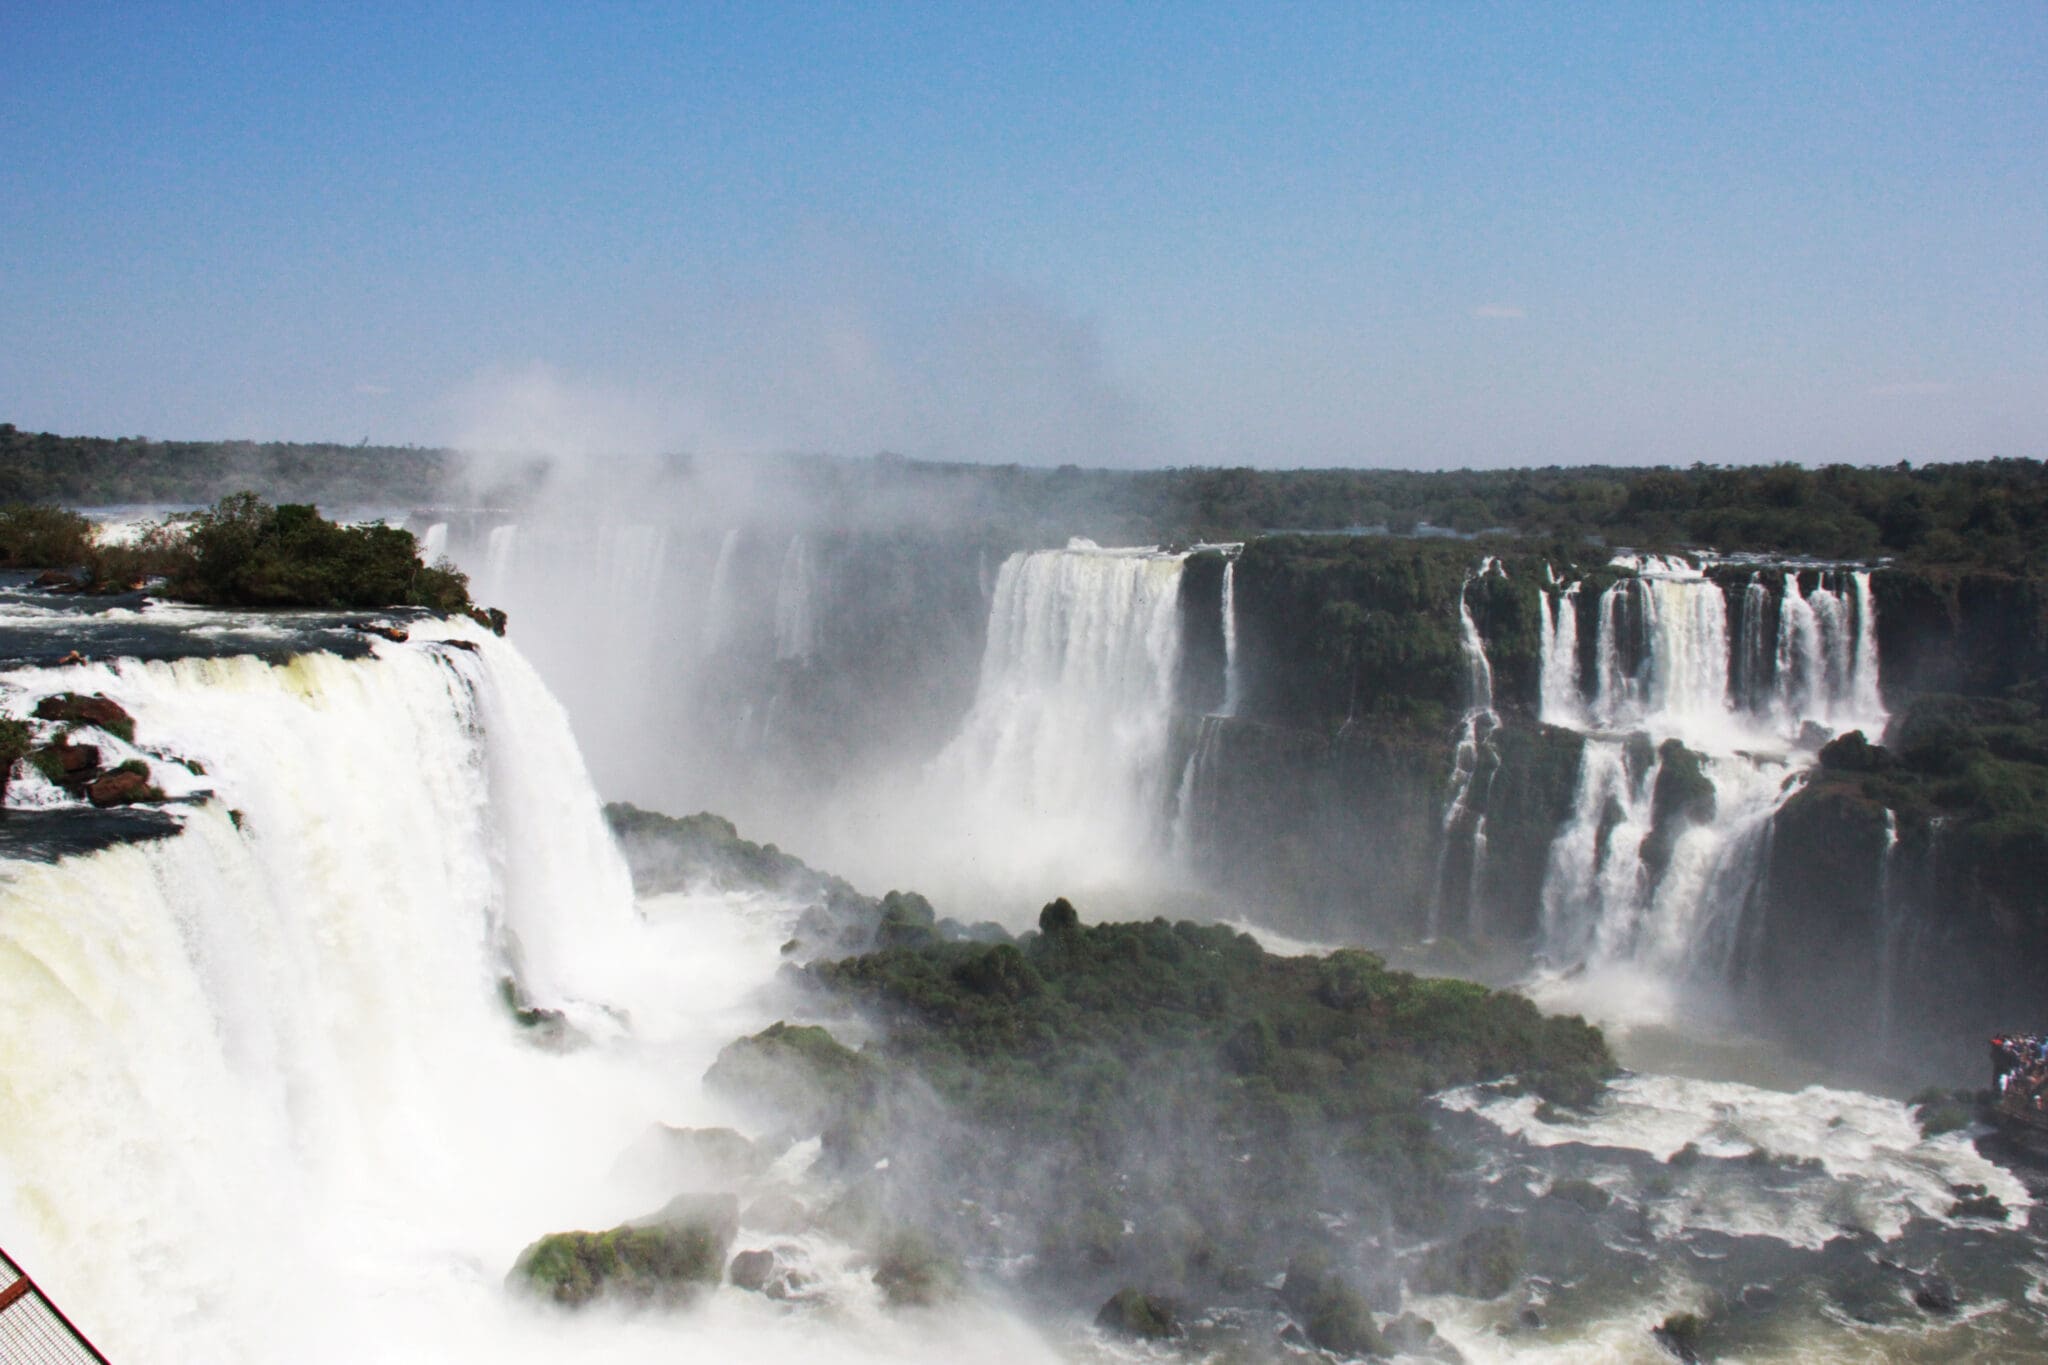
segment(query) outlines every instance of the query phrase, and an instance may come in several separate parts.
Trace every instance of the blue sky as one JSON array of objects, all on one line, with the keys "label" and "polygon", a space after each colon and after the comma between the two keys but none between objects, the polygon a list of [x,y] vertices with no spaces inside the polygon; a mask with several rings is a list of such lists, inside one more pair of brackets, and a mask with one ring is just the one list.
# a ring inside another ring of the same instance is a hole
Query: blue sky
[{"label": "blue sky", "polygon": [[937,458],[1128,464],[1489,466],[1526,463],[1941,459],[2048,452],[2048,4],[1210,5],[133,5],[0,3],[0,421],[65,432],[631,449],[896,451]]}]

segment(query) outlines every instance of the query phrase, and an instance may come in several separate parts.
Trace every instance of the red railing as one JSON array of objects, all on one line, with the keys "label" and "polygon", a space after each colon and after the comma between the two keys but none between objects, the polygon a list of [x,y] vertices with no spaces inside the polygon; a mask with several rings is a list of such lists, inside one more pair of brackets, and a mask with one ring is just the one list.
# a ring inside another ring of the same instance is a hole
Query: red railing
[{"label": "red railing", "polygon": [[0,1361],[7,1365],[111,1365],[5,1251],[0,1251]]}]

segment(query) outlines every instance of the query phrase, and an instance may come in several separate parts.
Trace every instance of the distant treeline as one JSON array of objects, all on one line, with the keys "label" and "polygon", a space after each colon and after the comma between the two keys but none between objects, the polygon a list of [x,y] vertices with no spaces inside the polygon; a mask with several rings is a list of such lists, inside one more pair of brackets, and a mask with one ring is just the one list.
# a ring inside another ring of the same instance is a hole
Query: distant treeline
[{"label": "distant treeline", "polygon": [[803,475],[832,489],[836,505],[859,506],[862,493],[894,478],[922,491],[967,493],[974,508],[988,517],[1106,540],[1229,541],[1271,532],[1382,529],[1400,536],[1430,529],[1470,536],[1496,530],[1530,539],[1653,549],[1692,547],[1857,559],[1888,555],[1904,560],[2036,572],[2048,570],[2048,466],[2037,460],[2003,459],[1910,467],[1694,466],[1688,469],[1588,467],[1468,471],[1181,469],[1137,471],[936,465],[882,461],[801,461]]},{"label": "distant treeline", "polygon": [[[1554,467],[1489,471],[1178,469],[1139,471],[925,463],[887,456],[861,460],[792,455],[774,459],[822,506],[858,516],[879,505],[928,507],[1009,529],[1127,541],[1223,540],[1276,531],[1333,531],[1379,527],[1400,535],[1428,527],[1467,535],[1496,529],[1527,537],[1658,548],[1701,547],[1847,558],[1890,555],[1919,562],[2048,571],[2048,465],[2024,459],[1886,467],[1769,465],[1674,468]],[[233,442],[158,442],[28,434],[0,424],[0,502],[205,502],[246,487],[273,499],[341,504],[430,504],[445,497],[456,454],[429,448]],[[533,465],[507,459],[499,483],[504,490],[535,486]],[[687,457],[654,462],[674,474],[688,469]]]},{"label": "distant treeline", "polygon": [[230,441],[153,441],[138,437],[112,439],[23,432],[11,424],[0,424],[0,504],[56,502],[74,506],[162,503],[210,503],[241,489],[256,488],[272,499],[339,505],[430,502],[438,498],[454,457],[448,451],[413,447],[346,446],[337,444]]}]

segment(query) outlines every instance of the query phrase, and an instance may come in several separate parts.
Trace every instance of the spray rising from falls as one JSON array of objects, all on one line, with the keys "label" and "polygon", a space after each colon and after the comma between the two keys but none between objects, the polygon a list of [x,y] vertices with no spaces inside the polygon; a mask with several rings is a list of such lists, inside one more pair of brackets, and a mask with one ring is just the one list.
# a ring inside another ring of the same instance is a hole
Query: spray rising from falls
[{"label": "spray rising from falls", "polygon": [[1544,719],[1586,735],[1572,815],[1554,839],[1542,899],[1544,959],[1555,968],[1619,969],[1668,987],[1690,980],[1726,982],[1738,967],[1743,922],[1760,895],[1774,816],[1803,783],[1820,740],[1853,727],[1879,738],[1886,722],[1879,686],[1876,618],[1868,571],[1829,568],[1735,574],[1677,557],[1616,561],[1623,574],[1589,604],[1595,638],[1590,673],[1582,667],[1580,613],[1588,606],[1577,584],[1552,586],[1542,601],[1542,710]]}]

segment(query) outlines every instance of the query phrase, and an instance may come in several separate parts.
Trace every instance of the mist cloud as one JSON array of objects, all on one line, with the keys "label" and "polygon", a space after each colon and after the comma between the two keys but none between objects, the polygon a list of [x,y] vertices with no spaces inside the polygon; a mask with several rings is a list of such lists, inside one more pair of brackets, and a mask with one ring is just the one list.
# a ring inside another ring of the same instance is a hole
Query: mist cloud
[{"label": "mist cloud", "polygon": [[445,440],[465,449],[534,453],[577,459],[600,453],[730,455],[801,452],[859,456],[888,451],[919,459],[1033,464],[1140,465],[1166,462],[1177,453],[1168,422],[1120,375],[1096,324],[1059,301],[968,268],[944,253],[912,252],[869,242],[816,244],[734,279],[641,303],[641,316],[621,322],[617,339],[564,338],[570,364],[546,354],[477,371],[446,400]]}]

